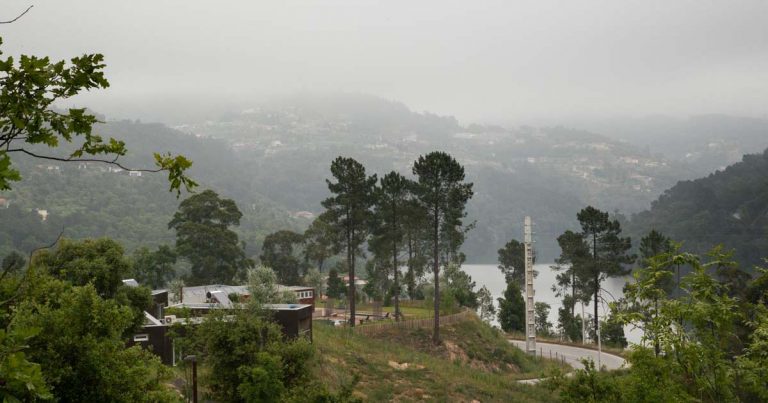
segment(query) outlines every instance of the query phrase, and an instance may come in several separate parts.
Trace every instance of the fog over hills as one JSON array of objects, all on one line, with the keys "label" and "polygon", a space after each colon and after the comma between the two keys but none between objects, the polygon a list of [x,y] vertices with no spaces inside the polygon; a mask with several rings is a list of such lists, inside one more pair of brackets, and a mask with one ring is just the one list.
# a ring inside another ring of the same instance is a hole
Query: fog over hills
[{"label": "fog over hills", "polygon": [[[678,117],[712,112],[765,118],[768,96],[767,3],[763,1],[715,2],[653,0],[629,3],[604,0],[569,2],[546,0],[455,2],[439,0],[405,1],[350,0],[304,1],[231,1],[224,5],[176,0],[157,1],[137,0],[124,4],[90,0],[71,2],[41,0],[24,19],[3,28],[4,53],[47,55],[57,59],[90,52],[104,53],[111,88],[82,95],[72,102],[89,105],[114,117],[174,123],[199,116],[209,119],[219,113],[279,94],[303,90],[365,92],[405,102],[416,110],[455,115],[462,123],[499,121],[529,124],[535,119],[600,118],[662,114]],[[24,9],[30,2],[9,0],[1,11],[5,16]]]},{"label": "fog over hills", "polygon": [[[163,125],[111,120],[99,129],[103,134],[124,139],[133,151],[126,161],[138,166],[151,164],[151,150],[182,152],[195,161],[192,173],[202,184],[236,200],[247,214],[241,231],[252,256],[257,256],[264,234],[284,227],[300,229],[310,223],[310,219],[291,216],[298,212],[322,213],[321,201],[329,195],[325,181],[330,175],[330,162],[339,155],[352,157],[362,162],[370,173],[385,174],[392,169],[410,176],[412,163],[419,155],[438,149],[454,155],[465,167],[468,180],[474,182],[475,195],[468,207],[468,219],[477,223],[463,248],[470,262],[496,262],[496,251],[509,240],[522,238],[522,217],[530,214],[537,223],[537,250],[541,261],[551,261],[560,253],[554,239],[566,229],[576,229],[575,213],[588,204],[627,216],[648,209],[652,201],[680,180],[699,178],[736,161],[757,147],[768,148],[768,124],[761,120],[717,116],[695,117],[688,120],[657,120],[655,125],[637,126],[633,130],[603,129],[604,134],[564,127],[506,127],[473,124],[462,125],[454,117],[414,112],[402,103],[359,93],[310,93],[304,92],[221,114],[218,118],[175,125],[172,129]],[[64,218],[73,237],[110,235],[122,240],[130,249],[142,243],[170,242],[172,233],[164,227],[178,202],[173,196],[144,187],[162,178],[109,183],[104,186],[129,186],[113,189],[117,195],[134,188],[150,200],[133,200],[131,209],[109,208],[110,201],[75,196],[88,183],[82,172],[64,164],[62,173],[79,177],[53,194],[40,188],[52,184],[45,180],[25,181],[16,190],[2,194],[27,210],[44,209],[52,212],[52,222]],[[144,221],[126,219],[108,220],[110,214],[122,215],[134,210]],[[674,136],[654,135],[673,132],[685,134],[686,142],[678,142]],[[24,165],[30,173],[40,168]],[[99,224],[99,216],[111,224]],[[21,234],[6,234],[13,239]]]},{"label": "fog over hills", "polygon": [[0,394],[8,401],[269,401],[292,402],[423,401],[768,402],[768,5],[768,1],[617,0],[323,0],[199,1],[7,0],[0,3],[0,302]]},{"label": "fog over hills", "polygon": [[[338,155],[352,156],[365,164],[369,171],[383,174],[393,169],[409,175],[411,163],[418,155],[436,149],[444,150],[456,156],[466,167],[469,180],[474,181],[476,194],[469,206],[469,218],[478,222],[464,249],[471,261],[493,262],[495,251],[509,239],[521,237],[523,215],[533,215],[538,224],[539,252],[542,259],[552,259],[560,252],[553,241],[565,228],[574,228],[576,212],[587,204],[628,215],[648,208],[653,200],[678,181],[703,176],[739,160],[743,154],[768,146],[768,121],[721,116],[693,117],[687,120],[672,119],[627,130],[609,121],[597,132],[561,127],[503,127],[471,124],[462,126],[454,117],[414,112],[401,103],[363,94],[313,93],[306,92],[264,103],[202,123],[178,125],[177,129],[200,136],[227,139],[237,154],[254,167],[253,185],[266,191],[270,198],[290,209],[320,212],[319,201],[327,196],[326,182],[330,161]],[[672,132],[685,134],[680,141]]]}]

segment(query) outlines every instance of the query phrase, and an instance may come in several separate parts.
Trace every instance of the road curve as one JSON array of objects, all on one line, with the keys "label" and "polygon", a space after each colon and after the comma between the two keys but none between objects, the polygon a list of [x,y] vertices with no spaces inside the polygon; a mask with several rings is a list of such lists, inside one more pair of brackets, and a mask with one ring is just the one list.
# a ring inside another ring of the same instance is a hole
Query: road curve
[{"label": "road curve", "polygon": [[[555,344],[551,343],[537,342],[536,345],[537,354],[542,354],[545,358],[551,354],[553,358],[562,356],[569,365],[576,369],[583,369],[584,367],[580,360],[586,358],[591,358],[597,366],[598,360],[598,351],[596,350],[566,345]],[[604,352],[602,352],[600,356],[601,365],[610,370],[618,369],[625,365],[626,361],[622,357]],[[525,350],[525,341],[521,340],[508,340],[514,345],[522,350]]]}]

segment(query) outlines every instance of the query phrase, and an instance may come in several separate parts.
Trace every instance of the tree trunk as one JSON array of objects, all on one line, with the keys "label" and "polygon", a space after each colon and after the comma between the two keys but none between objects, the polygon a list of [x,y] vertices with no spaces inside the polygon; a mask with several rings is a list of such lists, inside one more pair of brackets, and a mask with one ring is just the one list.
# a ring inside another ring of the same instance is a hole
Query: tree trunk
[{"label": "tree trunk", "polygon": [[395,317],[395,321],[398,322],[400,321],[400,316],[399,297],[400,293],[399,278],[399,272],[397,254],[397,245],[393,241],[393,259],[394,281],[394,295]]},{"label": "tree trunk", "polygon": [[439,328],[440,306],[439,275],[439,213],[437,208],[434,209],[434,225],[433,234],[434,238],[433,253],[433,268],[435,285],[434,286],[434,318],[433,341],[436,345],[440,343]]},{"label": "tree trunk", "polygon": [[[575,301],[576,303],[575,295],[575,291],[576,287],[575,282],[576,277],[575,274],[575,269],[573,266],[573,262],[572,265],[571,269],[572,279],[572,294],[571,294],[573,302],[572,301],[571,312],[571,318],[575,318]],[[583,322],[584,318],[582,318]]]},{"label": "tree trunk", "polygon": [[395,321],[400,322],[400,316],[399,297],[400,293],[399,278],[399,271],[397,255],[398,254],[397,235],[399,227],[397,212],[397,207],[395,202],[392,203],[393,215],[393,235],[392,239],[393,245],[393,262],[394,284],[395,293],[394,294],[395,316]]},{"label": "tree trunk", "polygon": [[[654,332],[654,346],[655,356],[658,357],[660,353],[660,344],[658,336],[659,335]],[[654,317],[654,322],[658,314],[658,298],[654,298],[654,304],[655,308]]]},{"label": "tree trunk", "polygon": [[407,283],[409,297],[412,299],[414,298],[415,290],[415,282],[414,277],[415,275],[413,265],[413,256],[412,235],[410,231],[408,233],[408,262],[407,266],[408,274],[408,285]]},{"label": "tree trunk", "polygon": [[355,293],[356,289],[355,284],[355,265],[353,248],[351,243],[354,236],[353,231],[349,231],[347,236],[348,246],[347,254],[349,274],[349,289],[348,293],[349,295],[350,317],[350,326],[353,327],[355,326],[356,313],[355,308]]}]

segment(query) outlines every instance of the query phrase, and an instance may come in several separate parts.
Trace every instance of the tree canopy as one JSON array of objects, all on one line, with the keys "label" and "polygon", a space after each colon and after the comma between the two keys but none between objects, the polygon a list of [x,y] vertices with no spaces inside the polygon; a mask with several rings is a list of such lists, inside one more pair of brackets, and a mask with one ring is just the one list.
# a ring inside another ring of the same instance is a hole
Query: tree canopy
[{"label": "tree canopy", "polygon": [[587,290],[593,295],[594,319],[595,329],[599,326],[599,318],[598,313],[601,284],[607,277],[613,277],[628,274],[630,270],[625,266],[634,262],[636,256],[628,254],[631,247],[631,238],[620,238],[621,228],[617,220],[610,220],[608,212],[603,212],[589,205],[580,211],[577,216],[582,229],[581,235],[589,251],[588,257],[584,262],[581,273]]},{"label": "tree canopy", "polygon": [[346,249],[346,262],[349,274],[349,288],[350,324],[354,327],[355,319],[355,261],[360,252],[361,245],[365,242],[371,227],[373,213],[371,209],[375,201],[374,189],[377,181],[376,175],[367,176],[364,166],[352,158],[338,157],[331,164],[331,173],[336,182],[325,180],[332,195],[321,203],[326,210],[322,216],[324,221],[332,225],[335,231],[340,234],[336,239],[338,249]]},{"label": "tree canopy", "polygon": [[228,227],[239,225],[242,214],[232,199],[221,199],[217,193],[211,190],[206,190],[181,201],[178,210],[167,226],[171,229],[175,229],[177,234],[176,247],[178,254],[187,259],[191,265],[191,274],[187,281],[190,285],[226,283],[239,276],[244,276],[246,268],[253,266],[253,262],[245,256],[243,245],[239,243],[238,235]]},{"label": "tree canopy", "polygon": [[282,284],[287,285],[298,285],[301,276],[304,269],[304,265],[298,254],[294,250],[295,246],[302,245],[305,239],[303,235],[289,230],[283,230],[267,235],[264,240],[262,248],[262,253],[259,257],[262,264],[273,269],[276,272],[278,281]]},{"label": "tree canopy", "polygon": [[[11,189],[11,183],[22,179],[19,171],[13,167],[11,156],[20,155],[41,159],[69,162],[86,161],[117,165],[125,169],[117,160],[128,152],[125,143],[111,138],[105,139],[93,132],[93,126],[99,120],[84,108],[71,108],[64,112],[55,109],[54,103],[74,96],[84,91],[106,88],[110,85],[104,74],[104,57],[100,54],[88,54],[72,58],[68,63],[64,61],[53,62],[47,57],[21,55],[18,61],[11,57],[0,59],[0,190]],[[197,184],[184,174],[191,164],[184,156],[154,153],[156,168],[142,171],[156,172],[167,171],[170,190],[180,192],[181,188],[191,189]],[[71,143],[81,141],[69,155],[60,155],[40,151],[40,145],[55,149],[62,142]]]},{"label": "tree canopy", "polygon": [[459,253],[459,248],[463,242],[466,230],[463,226],[463,220],[466,215],[465,208],[468,201],[473,196],[472,183],[464,183],[465,177],[464,167],[451,156],[444,152],[437,151],[419,157],[413,164],[413,173],[417,178],[414,188],[414,194],[425,214],[428,231],[425,238],[431,243],[432,249],[431,259],[435,290],[434,307],[435,316],[433,334],[434,344],[439,342],[440,283],[439,276],[441,261],[444,265],[449,262],[462,263],[464,257]]},{"label": "tree canopy", "polygon": [[393,288],[392,292],[395,308],[395,319],[400,320],[400,308],[399,303],[401,291],[400,280],[400,254],[405,245],[404,239],[405,223],[407,219],[408,205],[411,199],[412,182],[397,172],[393,171],[381,178],[380,185],[376,190],[376,201],[374,209],[374,215],[375,223],[372,237],[369,242],[369,248],[374,254],[381,267],[388,268],[393,277]]}]

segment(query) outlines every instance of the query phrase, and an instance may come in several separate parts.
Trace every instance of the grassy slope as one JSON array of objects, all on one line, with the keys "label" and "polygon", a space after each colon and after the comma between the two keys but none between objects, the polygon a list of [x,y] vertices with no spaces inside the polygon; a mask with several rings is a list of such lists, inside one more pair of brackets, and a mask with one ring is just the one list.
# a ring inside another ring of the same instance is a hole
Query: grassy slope
[{"label": "grassy slope", "polygon": [[428,329],[392,329],[382,334],[370,337],[352,334],[344,330],[318,324],[314,329],[314,341],[319,353],[319,364],[316,368],[318,378],[333,388],[350,383],[355,373],[361,378],[354,393],[368,401],[473,401],[498,401],[533,402],[558,400],[551,392],[541,387],[521,385],[514,381],[518,379],[538,377],[555,364],[545,360],[535,360],[510,345],[503,336],[475,317],[456,324],[442,327],[442,346],[433,346],[430,340],[431,334]]}]

